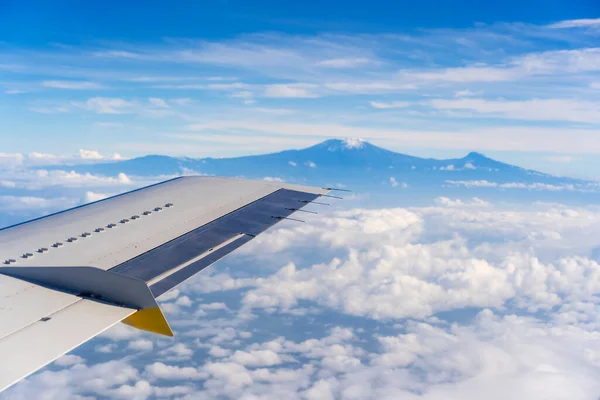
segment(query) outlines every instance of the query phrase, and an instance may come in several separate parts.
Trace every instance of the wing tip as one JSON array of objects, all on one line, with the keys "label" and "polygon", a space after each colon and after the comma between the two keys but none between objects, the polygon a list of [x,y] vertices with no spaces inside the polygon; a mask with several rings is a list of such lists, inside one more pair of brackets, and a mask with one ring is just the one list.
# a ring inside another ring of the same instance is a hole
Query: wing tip
[{"label": "wing tip", "polygon": [[121,321],[126,324],[141,330],[150,332],[166,336],[173,337],[174,334],[167,321],[164,315],[159,307],[153,307],[138,311]]}]

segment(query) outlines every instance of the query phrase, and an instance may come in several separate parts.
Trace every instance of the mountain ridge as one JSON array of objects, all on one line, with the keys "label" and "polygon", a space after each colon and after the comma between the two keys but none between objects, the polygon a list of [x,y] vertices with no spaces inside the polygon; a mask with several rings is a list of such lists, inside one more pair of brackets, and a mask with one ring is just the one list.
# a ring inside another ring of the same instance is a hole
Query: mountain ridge
[{"label": "mountain ridge", "polygon": [[[115,175],[122,172],[129,175],[148,176],[194,174],[237,176],[259,179],[267,178],[308,183],[317,181],[363,183],[388,181],[391,177],[415,185],[437,183],[443,183],[449,181],[491,181],[500,183],[519,182],[529,183],[582,182],[581,180],[557,177],[533,170],[529,170],[492,159],[479,152],[470,152],[462,158],[446,159],[422,158],[389,150],[359,139],[330,139],[302,149],[290,149],[272,153],[225,158],[205,158],[173,157],[162,155],[150,155],[108,163],[74,165],[67,167],[78,172],[85,172],[107,175]],[[54,166],[49,168],[64,169],[66,166]]]}]

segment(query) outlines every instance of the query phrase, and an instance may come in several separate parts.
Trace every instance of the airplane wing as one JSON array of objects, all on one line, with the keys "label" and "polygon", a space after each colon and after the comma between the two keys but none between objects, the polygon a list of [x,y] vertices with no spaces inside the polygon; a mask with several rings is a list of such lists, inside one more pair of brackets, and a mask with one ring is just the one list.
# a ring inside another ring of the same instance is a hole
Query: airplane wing
[{"label": "airplane wing", "polygon": [[173,334],[155,299],[175,287],[277,223],[326,193],[326,189],[262,181],[197,176],[178,178],[6,228],[0,230],[0,377],[0,391],[6,388],[117,323],[122,322],[141,329],[169,336]]}]

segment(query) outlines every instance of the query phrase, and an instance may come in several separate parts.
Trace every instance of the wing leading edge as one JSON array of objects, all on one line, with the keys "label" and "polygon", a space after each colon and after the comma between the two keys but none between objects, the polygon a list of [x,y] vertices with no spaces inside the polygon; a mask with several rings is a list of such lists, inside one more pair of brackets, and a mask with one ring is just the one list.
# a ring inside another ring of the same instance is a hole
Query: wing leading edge
[{"label": "wing leading edge", "polygon": [[6,388],[120,321],[140,329],[169,336],[173,334],[155,299],[172,289],[282,220],[329,191],[324,189],[259,181],[211,177],[184,177],[158,184],[94,203],[0,230],[0,261],[5,260],[0,269],[0,318],[12,321],[0,328],[0,391]]}]

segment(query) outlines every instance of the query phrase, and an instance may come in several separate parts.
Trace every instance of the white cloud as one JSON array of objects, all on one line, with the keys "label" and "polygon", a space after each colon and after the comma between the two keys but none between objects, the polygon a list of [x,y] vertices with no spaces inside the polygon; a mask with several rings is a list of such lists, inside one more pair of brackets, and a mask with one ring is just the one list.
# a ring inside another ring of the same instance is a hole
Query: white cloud
[{"label": "white cloud", "polygon": [[54,362],[56,366],[57,365],[62,367],[75,365],[84,363],[86,361],[81,357],[76,355],[72,355],[68,354],[70,355],[63,355]]},{"label": "white cloud", "polygon": [[0,183],[0,187],[9,188],[14,188],[18,185],[15,182],[7,180],[1,180]]},{"label": "white cloud", "polygon": [[133,110],[135,103],[119,98],[93,97],[82,103],[80,102],[74,102],[73,105],[100,114],[120,114],[133,112]]},{"label": "white cloud", "polygon": [[335,400],[335,394],[336,384],[335,380],[327,380],[321,379],[314,384],[311,388],[303,392],[303,396],[308,400]]},{"label": "white cloud", "polygon": [[193,301],[187,296],[184,295],[184,296],[179,297],[175,302],[176,305],[184,307],[189,307],[193,305]]},{"label": "white cloud", "polygon": [[582,19],[566,20],[555,23],[549,25],[550,28],[575,28],[596,27],[600,27],[600,17],[595,19]]},{"label": "white cloud", "polygon": [[156,362],[149,365],[145,368],[145,372],[151,380],[190,380],[205,379],[207,374],[192,367],[181,367],[169,365],[160,362]]},{"label": "white cloud", "polygon": [[188,98],[174,98],[176,99],[171,99],[168,101],[174,104],[183,106],[188,105],[192,103],[192,99]]},{"label": "white cloud", "polygon": [[9,90],[5,90],[4,93],[9,95],[13,95],[27,93],[27,91],[16,89],[7,89]]},{"label": "white cloud", "polygon": [[471,163],[467,161],[462,167],[458,167],[453,164],[446,165],[439,168],[440,171],[456,171],[473,170],[477,169],[477,167]]},{"label": "white cloud", "polygon": [[437,205],[444,206],[453,207],[476,206],[489,206],[489,203],[479,198],[475,197],[472,198],[471,202],[465,202],[461,199],[457,199],[453,200],[446,197],[439,197],[434,200]]},{"label": "white cloud", "polygon": [[292,161],[289,161],[288,164],[294,167],[297,166],[297,163]]},{"label": "white cloud", "polygon": [[253,110],[258,112],[275,115],[288,115],[293,114],[297,112],[297,110],[282,108],[275,108],[255,107],[257,108],[253,108]]},{"label": "white cloud", "polygon": [[311,84],[274,84],[267,86],[264,92],[264,97],[281,98],[312,98],[319,97],[319,95],[311,91],[317,88],[316,86]]},{"label": "white cloud", "polygon": [[570,50],[559,50],[531,53],[513,60],[514,67],[520,70],[522,74],[531,75],[572,74],[595,71],[600,70],[600,65],[597,63],[600,58],[600,48],[594,47],[592,48],[581,48]]},{"label": "white cloud", "polygon": [[231,97],[236,98],[246,99],[250,99],[253,97],[253,93],[249,91],[239,91],[241,92],[236,92],[232,94],[231,93]]},{"label": "white cloud", "polygon": [[[238,289],[244,304],[235,304],[236,295],[229,298],[233,312],[226,318],[193,318],[193,309],[173,319],[181,334],[180,349],[189,356],[193,346],[201,350],[178,365],[165,363],[177,358],[171,342],[155,341],[162,358],[147,366],[147,358],[132,356],[110,366],[75,364],[62,371],[44,371],[5,393],[8,399],[29,399],[41,392],[51,398],[150,396],[191,396],[200,399],[311,398],[380,399],[413,398],[418,387],[418,397],[432,400],[452,398],[479,399],[483,389],[492,399],[521,398],[583,398],[598,391],[600,348],[596,334],[600,312],[595,295],[600,289],[600,265],[586,255],[598,244],[600,213],[596,207],[569,207],[556,204],[523,204],[507,209],[495,207],[478,198],[463,200],[439,198],[435,207],[336,211],[308,224],[276,229],[261,235],[237,253],[244,261],[244,276],[292,261],[274,274],[233,279],[222,273],[210,276],[202,274],[181,289],[187,296],[221,290]],[[317,314],[279,314],[311,307]],[[283,323],[264,328],[263,318],[275,318]],[[246,329],[257,329],[251,340],[239,340]],[[327,311],[331,309],[356,317],[350,319]],[[222,303],[209,303],[208,308],[222,309]],[[316,317],[328,321],[325,329]],[[137,336],[132,343],[146,340]],[[162,389],[154,384],[169,383]]]},{"label": "white cloud", "polygon": [[190,357],[194,354],[194,351],[187,346],[183,343],[178,343],[165,350],[164,353],[168,354],[172,354],[180,359],[186,359]]},{"label": "white cloud", "polygon": [[163,294],[159,297],[159,301],[162,302],[164,302],[177,299],[180,294],[180,291],[177,289],[173,289]]},{"label": "white cloud", "polygon": [[[300,302],[312,302],[350,314],[376,319],[403,318],[425,318],[441,311],[467,307],[501,307],[509,299],[523,308],[548,309],[560,304],[562,296],[575,296],[583,301],[600,285],[600,277],[582,278],[598,264],[593,261],[567,257],[555,263],[545,262],[527,252],[533,246],[547,246],[554,251],[557,242],[581,229],[571,240],[579,246],[600,215],[559,210],[510,212],[500,212],[481,199],[474,198],[469,202],[441,198],[437,200],[443,207],[408,210],[358,210],[337,213],[337,217],[320,219],[312,228],[303,227],[285,229],[256,238],[256,244],[265,255],[294,247],[301,248],[307,243],[318,243],[324,247],[348,249],[345,257],[334,257],[328,262],[301,268],[290,262],[272,276],[256,280],[243,280],[240,284],[253,287],[242,299],[248,309],[261,308],[288,312],[298,307]],[[487,247],[468,246],[463,236],[467,237],[490,236],[506,238],[518,237],[521,242]],[[417,239],[426,227],[436,240],[427,244],[419,244],[428,238]],[[573,269],[568,278],[562,277],[563,263]],[[499,259],[499,252],[505,255]]]},{"label": "white cloud", "polygon": [[447,180],[444,182],[451,184],[451,185],[462,186],[469,188],[490,187],[498,187],[498,183],[494,182],[490,182],[486,180],[475,180],[463,181]]},{"label": "white cloud", "polygon": [[0,205],[5,211],[28,210],[59,209],[68,208],[77,205],[78,201],[77,199],[63,197],[55,198],[46,198],[31,196],[20,196],[0,195]]},{"label": "white cloud", "polygon": [[88,90],[101,89],[106,88],[102,85],[94,82],[76,81],[59,81],[54,80],[50,81],[46,81],[42,82],[42,86],[48,88],[62,89],[77,90]]},{"label": "white cloud", "polygon": [[483,92],[481,91],[474,92],[467,89],[463,90],[460,90],[455,92],[455,97],[466,97],[479,96],[483,94]]},{"label": "white cloud", "polygon": [[141,331],[124,324],[117,324],[112,327],[101,334],[100,336],[116,341],[127,340],[131,339],[138,338],[142,335]]},{"label": "white cloud", "polygon": [[78,154],[79,158],[84,159],[98,160],[104,158],[101,156],[99,152],[91,150],[80,149]]},{"label": "white cloud", "polygon": [[166,101],[160,98],[148,98],[149,103],[153,106],[159,108],[170,108],[170,107]]},{"label": "white cloud", "polygon": [[228,308],[226,304],[221,302],[216,302],[214,303],[202,304],[201,307],[202,309],[207,310],[227,310]]},{"label": "white cloud", "polygon": [[101,363],[90,366],[80,364],[56,371],[46,370],[29,378],[6,392],[2,393],[7,399],[16,400],[38,398],[42,392],[44,397],[50,399],[82,398],[84,394],[88,396],[93,395],[97,397],[116,397],[118,389],[122,386],[133,382],[139,378],[138,371],[126,362],[121,360]]},{"label": "white cloud", "polygon": [[214,357],[221,358],[229,356],[231,354],[231,350],[222,348],[223,347],[216,346],[212,346],[209,351],[209,354]]},{"label": "white cloud", "polygon": [[600,123],[600,103],[596,102],[567,99],[535,99],[520,101],[496,100],[474,99],[452,99],[448,100],[438,99],[432,100],[428,102],[431,107],[442,110],[463,110],[472,111],[487,116],[493,116],[507,118],[529,120],[566,121],[596,123]]},{"label": "white cloud", "polygon": [[13,174],[11,179],[15,182],[16,186],[28,189],[37,189],[49,186],[60,186],[72,188],[77,187],[97,187],[124,186],[133,185],[134,183],[126,174],[120,173],[115,177],[108,177],[86,173],[79,173],[74,171],[52,170],[38,169],[40,170],[24,170]]},{"label": "white cloud", "polygon": [[[394,129],[387,127],[364,127],[347,125],[340,123],[308,123],[304,121],[294,122],[222,119],[208,122],[188,125],[188,129],[195,131],[212,131],[220,133],[214,137],[226,137],[233,129],[241,129],[253,132],[266,138],[279,137],[287,140],[291,137],[320,138],[339,137],[360,138],[370,140],[382,140],[404,146],[408,143],[415,147],[431,148],[431,146],[442,149],[457,149],[464,150],[466,142],[468,147],[483,150],[512,150],[516,151],[533,150],[541,152],[594,153],[600,152],[600,141],[593,140],[598,131],[593,129],[567,128],[563,127],[507,126],[498,127],[490,126],[469,126],[461,129],[431,130]],[[568,136],[572,139],[568,141],[563,140]]]},{"label": "white cloud", "polygon": [[439,82],[466,83],[464,82],[503,82],[513,80],[520,76],[520,71],[510,68],[470,66],[472,67],[463,67],[439,69],[428,71],[403,71],[399,72],[400,77],[408,81]]},{"label": "white cloud", "polygon": [[390,177],[389,180],[390,185],[395,188],[396,187],[400,187],[404,189],[408,187],[408,184],[404,183],[405,182],[400,183],[397,181],[395,177]]},{"label": "white cloud", "polygon": [[139,351],[149,351],[153,349],[154,345],[153,341],[142,339],[138,339],[129,343],[128,348]]},{"label": "white cloud", "polygon": [[317,62],[316,65],[321,67],[332,68],[354,68],[362,66],[373,63],[373,61],[367,58],[337,58],[335,59],[329,59]]},{"label": "white cloud", "polygon": [[308,161],[304,163],[304,165],[310,168],[316,168],[316,164],[315,163],[311,161]]},{"label": "white cloud", "polygon": [[562,155],[560,156],[547,156],[546,159],[553,162],[564,164],[572,163],[572,162],[577,160],[577,158],[572,156]]},{"label": "white cloud", "polygon": [[234,362],[245,366],[252,367],[260,367],[271,366],[279,364],[282,362],[281,357],[276,353],[270,350],[258,350],[250,352],[236,351],[229,359]]},{"label": "white cloud", "polygon": [[179,386],[161,387],[154,387],[153,392],[156,396],[162,398],[162,397],[167,398],[175,398],[175,396],[184,396],[186,395],[191,396],[197,390],[193,386],[189,386],[177,385]]},{"label": "white cloud", "polygon": [[561,184],[550,184],[538,182],[529,183],[517,182],[508,182],[504,183],[490,182],[486,180],[446,180],[445,182],[453,186],[460,186],[468,188],[479,188],[483,187],[505,189],[520,189],[540,191],[564,191],[587,192],[591,192],[596,191],[594,187],[590,188],[589,185]]},{"label": "white cloud", "polygon": [[206,365],[205,369],[211,376],[234,388],[240,389],[247,385],[251,384],[254,382],[248,370],[240,364],[224,362],[222,363],[210,363]]},{"label": "white cloud", "polygon": [[97,193],[90,191],[86,191],[84,197],[82,201],[84,203],[88,203],[97,201],[110,197],[110,195],[101,193]]},{"label": "white cloud", "polygon": [[19,166],[23,164],[24,157],[23,154],[17,153],[0,153],[0,166],[4,167],[13,168],[17,166]]},{"label": "white cloud", "polygon": [[264,177],[263,180],[271,182],[283,182],[284,180],[282,178],[276,177]]},{"label": "white cloud", "polygon": [[78,152],[72,155],[60,155],[48,153],[36,152],[31,152],[26,155],[18,154],[8,154],[0,155],[0,166],[23,166],[28,167],[33,166],[66,165],[88,163],[93,163],[100,160],[107,161],[115,161],[127,159],[116,152],[111,155],[104,155],[95,150],[79,149]]},{"label": "white cloud", "polygon": [[117,345],[113,343],[109,343],[109,344],[97,346],[95,347],[95,351],[99,352],[100,353],[110,353],[114,352],[117,348],[118,347]]},{"label": "white cloud", "polygon": [[373,108],[382,109],[404,108],[408,107],[411,103],[404,101],[395,101],[387,103],[384,102],[372,101],[371,100],[370,104]]}]

